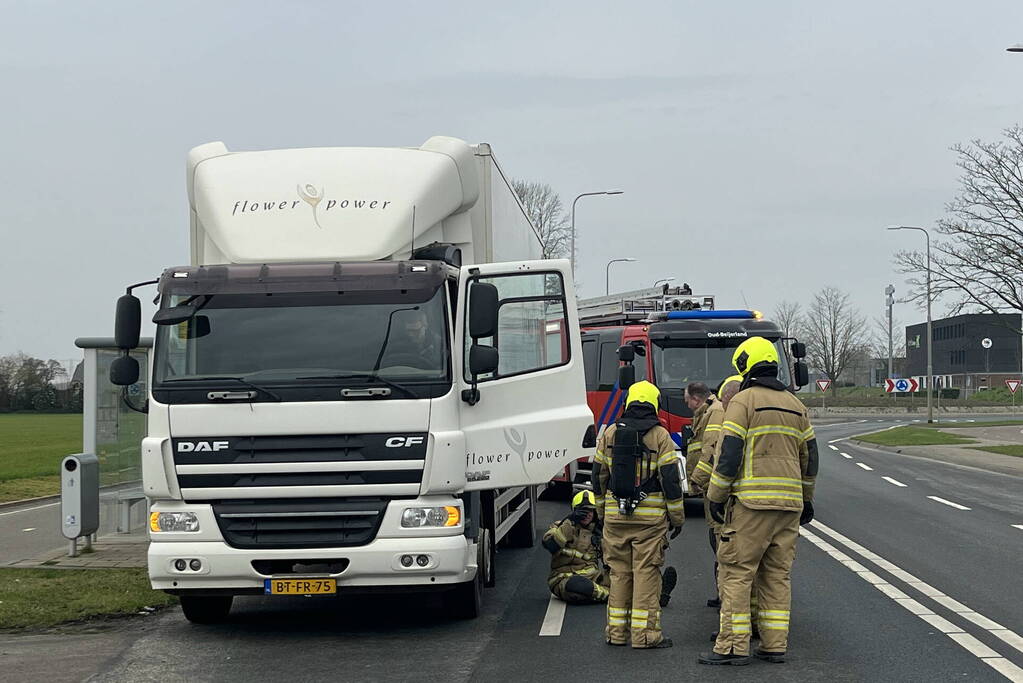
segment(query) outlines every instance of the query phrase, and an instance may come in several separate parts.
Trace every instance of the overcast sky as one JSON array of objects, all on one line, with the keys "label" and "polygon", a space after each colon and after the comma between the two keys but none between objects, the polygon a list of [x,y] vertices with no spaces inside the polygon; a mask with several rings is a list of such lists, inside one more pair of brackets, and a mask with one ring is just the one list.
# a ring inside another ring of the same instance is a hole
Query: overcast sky
[{"label": "overcast sky", "polygon": [[[919,244],[919,233],[885,233],[887,223],[932,224],[956,190],[957,172],[949,145],[977,137],[991,139],[1023,117],[1023,55],[1004,52],[1007,45],[1023,42],[1023,1],[1005,0],[822,3],[818,1],[610,3],[506,3],[503,10],[484,10],[479,2],[370,3],[362,2],[33,2],[0,2],[0,140],[0,355],[20,350],[40,357],[75,358],[74,337],[111,334],[114,302],[125,286],[188,260],[184,156],[192,145],[221,139],[232,149],[351,145],[416,146],[435,133],[491,143],[506,173],[552,184],[568,204],[577,193],[620,186],[624,196],[580,200],[577,215],[582,295],[602,295],[607,259],[631,255],[639,261],[612,266],[612,289],[640,288],[668,275],[719,295],[720,307],[748,306],[771,312],[780,299],[807,301],[813,291],[830,284],[850,292],[865,314],[882,314],[885,284],[907,289],[891,267],[890,252]],[[895,313],[908,324],[923,317],[907,304]]]}]

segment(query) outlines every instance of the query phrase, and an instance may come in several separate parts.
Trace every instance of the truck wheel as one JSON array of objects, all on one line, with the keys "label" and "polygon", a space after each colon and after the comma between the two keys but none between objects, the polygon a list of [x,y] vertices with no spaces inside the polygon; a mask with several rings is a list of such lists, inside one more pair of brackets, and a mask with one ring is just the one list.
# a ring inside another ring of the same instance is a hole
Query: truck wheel
[{"label": "truck wheel", "polygon": [[512,547],[529,548],[534,547],[536,543],[536,527],[535,529],[537,500],[536,487],[529,487],[526,492],[529,503],[529,509],[509,530],[506,536],[508,545]]},{"label": "truck wheel", "polygon": [[457,585],[443,595],[444,610],[452,617],[458,619],[476,619],[482,611],[483,595],[484,586],[492,573],[492,545],[490,541],[490,530],[481,528],[479,541],[477,545],[477,571],[474,579]]},{"label": "truck wheel", "polygon": [[220,623],[226,619],[232,606],[233,596],[194,596],[182,595],[180,599],[182,610],[187,620],[193,623],[202,624],[209,624]]}]

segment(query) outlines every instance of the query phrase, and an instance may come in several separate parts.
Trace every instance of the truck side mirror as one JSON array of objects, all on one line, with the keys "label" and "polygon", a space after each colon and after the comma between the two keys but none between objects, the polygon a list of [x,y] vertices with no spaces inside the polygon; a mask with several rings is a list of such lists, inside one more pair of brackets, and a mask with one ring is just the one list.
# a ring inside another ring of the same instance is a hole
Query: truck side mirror
[{"label": "truck side mirror", "polygon": [[469,336],[474,339],[493,337],[497,331],[498,323],[499,297],[497,288],[494,284],[478,282],[472,284],[469,296],[469,308],[468,312]]},{"label": "truck side mirror", "polygon": [[490,346],[478,344],[474,344],[470,347],[469,354],[469,366],[470,374],[475,377],[495,372],[498,368],[499,362],[499,353],[497,349]]},{"label": "truck side mirror", "polygon": [[808,366],[802,361],[797,361],[794,365],[795,383],[797,387],[802,387],[809,384]]},{"label": "truck side mirror", "polygon": [[116,346],[124,351],[136,348],[140,342],[141,319],[141,301],[132,294],[125,294],[118,298],[116,308],[114,337]]},{"label": "truck side mirror", "polygon": [[618,383],[620,388],[625,391],[635,383],[635,379],[636,371],[634,366],[630,364],[619,366],[618,377]]},{"label": "truck side mirror", "polygon": [[635,347],[630,344],[627,344],[620,347],[617,352],[618,358],[621,362],[627,363],[631,363],[634,361],[636,353]]},{"label": "truck side mirror", "polygon": [[109,375],[111,383],[118,386],[129,386],[136,383],[139,378],[140,370],[138,362],[135,358],[129,355],[124,355],[115,359],[110,365]]},{"label": "truck side mirror", "polygon": [[806,357],[806,347],[804,343],[798,342],[793,342],[791,345],[791,351],[794,358],[800,359]]}]

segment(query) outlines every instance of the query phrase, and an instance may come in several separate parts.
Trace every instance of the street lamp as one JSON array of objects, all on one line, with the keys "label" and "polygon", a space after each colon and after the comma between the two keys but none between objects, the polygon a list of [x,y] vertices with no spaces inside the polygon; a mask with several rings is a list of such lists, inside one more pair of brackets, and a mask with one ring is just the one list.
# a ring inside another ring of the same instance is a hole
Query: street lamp
[{"label": "street lamp", "polygon": [[635,262],[637,259],[630,257],[626,257],[624,258],[612,259],[607,263],[606,270],[606,295],[609,295],[609,276],[610,268],[613,263],[622,262]]},{"label": "street lamp", "polygon": [[895,287],[890,284],[885,288],[886,299],[886,303],[888,311],[888,378],[894,378],[893,367],[893,311]]},{"label": "street lamp", "polygon": [[572,268],[573,280],[575,275],[576,250],[575,247],[576,238],[575,219],[576,204],[580,198],[587,196],[606,195],[618,195],[623,194],[622,190],[616,189],[603,191],[585,192],[576,196],[572,203],[571,220],[570,257]]},{"label": "street lamp", "polygon": [[663,278],[655,281],[653,287],[657,287],[663,284],[667,284],[667,283],[675,280],[675,277],[666,277],[668,278]]},{"label": "street lamp", "polygon": [[929,230],[921,227],[907,226],[889,226],[887,230],[916,230],[924,233],[926,238],[927,252],[927,273],[926,286],[927,308],[927,371],[928,375],[927,384],[927,397],[928,423],[933,423],[933,401],[932,390],[934,382],[933,367],[933,346],[931,304],[932,299],[931,286],[931,259]]}]

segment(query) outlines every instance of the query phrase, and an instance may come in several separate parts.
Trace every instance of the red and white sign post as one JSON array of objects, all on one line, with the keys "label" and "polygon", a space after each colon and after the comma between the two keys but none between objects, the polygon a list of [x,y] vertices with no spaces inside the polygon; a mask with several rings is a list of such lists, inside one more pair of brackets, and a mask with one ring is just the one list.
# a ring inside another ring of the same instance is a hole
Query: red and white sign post
[{"label": "red and white sign post", "polygon": [[818,389],[822,394],[822,409],[826,408],[825,407],[825,397],[826,393],[830,387],[832,382],[830,379],[819,379],[815,381]]},{"label": "red and white sign post", "polygon": [[1023,383],[1023,380],[1013,379],[1006,379],[1005,383],[1011,394],[1012,406],[1012,412],[1015,413],[1015,395],[1017,391]]}]

